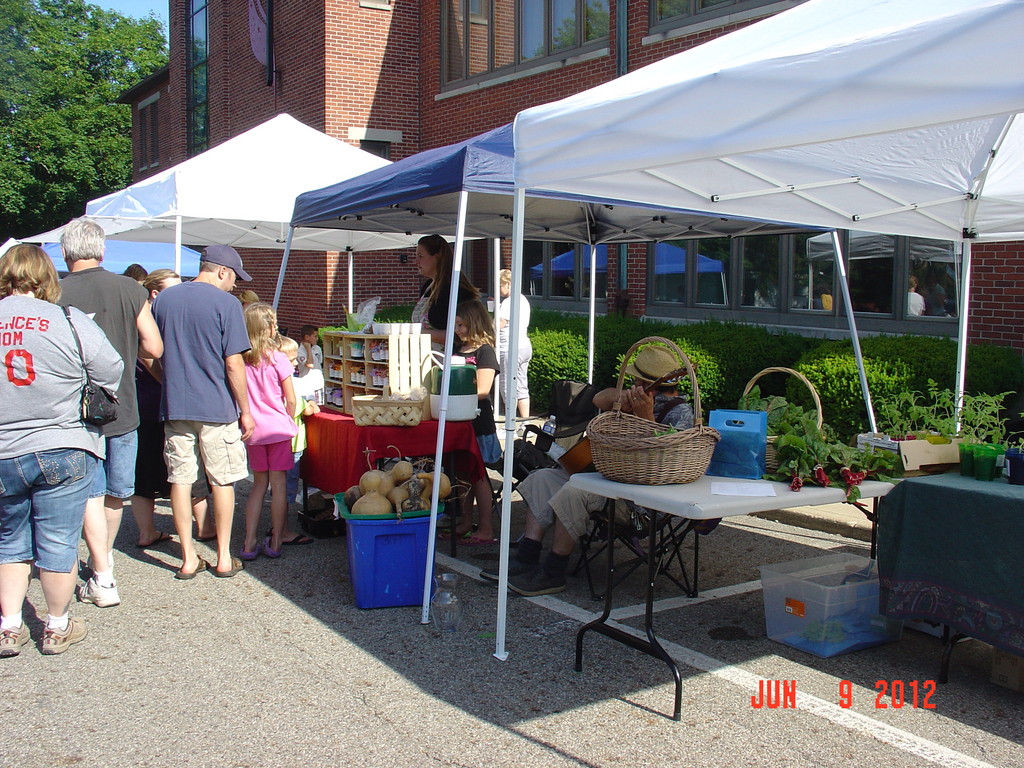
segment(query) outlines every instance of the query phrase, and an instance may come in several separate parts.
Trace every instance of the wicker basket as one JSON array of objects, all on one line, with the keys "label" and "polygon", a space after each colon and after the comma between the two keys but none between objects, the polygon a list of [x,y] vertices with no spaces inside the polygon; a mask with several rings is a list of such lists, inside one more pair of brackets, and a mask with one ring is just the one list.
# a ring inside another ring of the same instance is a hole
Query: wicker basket
[{"label": "wicker basket", "polygon": [[[693,482],[705,474],[720,436],[718,432],[702,423],[699,389],[692,363],[676,344],[662,337],[647,337],[634,344],[626,354],[617,382],[618,398],[612,410],[598,415],[590,422],[588,429],[595,467],[603,475],[613,481],[635,484],[658,485]],[[626,366],[640,347],[659,342],[672,350],[687,369],[693,392],[694,428],[660,435],[665,426],[621,411],[621,401]]]},{"label": "wicker basket", "polygon": [[387,400],[379,396],[353,396],[352,401],[352,415],[357,426],[395,426],[412,427],[417,426],[424,417],[425,400]]},{"label": "wicker basket", "polygon": [[[757,373],[746,385],[741,396],[746,396],[760,378],[769,373],[785,373],[793,376],[803,383],[810,392],[817,411],[817,425],[820,430],[823,424],[823,411],[819,395],[812,383],[802,374],[795,370],[784,367],[768,367]],[[768,436],[767,440],[765,461],[767,473],[772,473],[778,470],[779,463],[774,444],[777,436]]]}]

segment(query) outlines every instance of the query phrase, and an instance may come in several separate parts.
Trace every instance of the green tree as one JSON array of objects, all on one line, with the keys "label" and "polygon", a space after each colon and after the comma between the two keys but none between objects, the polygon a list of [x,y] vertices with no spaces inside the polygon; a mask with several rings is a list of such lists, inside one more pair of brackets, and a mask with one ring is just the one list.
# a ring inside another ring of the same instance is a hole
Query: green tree
[{"label": "green tree", "polygon": [[120,94],[167,63],[167,48],[160,22],[155,19],[136,20],[79,0],[0,0],[0,238],[26,236],[60,225],[83,212],[86,201],[124,186],[131,182],[131,107],[114,103]]}]

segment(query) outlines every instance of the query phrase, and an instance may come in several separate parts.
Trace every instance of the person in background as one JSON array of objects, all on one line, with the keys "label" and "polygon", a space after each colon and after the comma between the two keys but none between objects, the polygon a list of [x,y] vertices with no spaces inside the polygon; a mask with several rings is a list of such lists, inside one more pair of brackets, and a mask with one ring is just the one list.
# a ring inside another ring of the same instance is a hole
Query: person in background
[{"label": "person in background", "polygon": [[[517,487],[528,506],[524,536],[509,566],[509,589],[523,596],[534,596],[560,592],[565,589],[567,566],[577,540],[586,532],[591,514],[604,509],[606,498],[567,485],[569,476],[562,467],[532,471]],[[648,420],[671,426],[680,431],[693,427],[693,410],[679,394],[677,382],[667,382],[650,392],[645,392],[645,387],[678,368],[679,363],[674,354],[665,347],[650,345],[642,349],[624,370],[635,385],[622,393],[622,410]],[[609,388],[597,393],[593,402],[602,411],[611,410],[618,397],[618,388]],[[553,527],[553,542],[548,556],[541,562],[542,542],[548,527]],[[498,581],[498,568],[494,567],[481,570],[481,578]],[[627,520],[630,514],[625,502],[616,502],[616,515]],[[708,521],[705,532],[711,529],[713,521]]]},{"label": "person in background", "polygon": [[147,270],[139,264],[133,263],[126,268],[122,274],[140,283],[144,283],[145,280],[148,274]]},{"label": "person in background", "polygon": [[[472,423],[484,464],[493,464],[501,460],[501,449],[496,433],[491,393],[495,377],[500,369],[494,346],[494,332],[493,323],[483,304],[477,298],[458,305],[454,331],[459,337],[458,354],[466,358],[466,364],[476,366],[476,379],[479,413]],[[486,474],[471,485],[472,497],[478,510],[478,524],[474,534],[473,529],[472,505],[468,505],[454,532],[461,543],[470,546],[484,546],[496,543],[493,528],[493,501],[490,482]]]},{"label": "person in background", "polygon": [[[135,494],[131,499],[131,506],[138,530],[137,547],[145,549],[171,540],[171,536],[156,529],[154,521],[155,499],[170,497],[170,488],[164,456],[164,428],[159,417],[162,383],[162,368],[159,360],[140,358],[137,363],[135,374],[140,421],[138,429],[138,450],[135,475]],[[192,491],[192,508],[197,527],[197,537],[201,542],[216,538],[215,530],[207,525],[207,497],[204,477]],[[163,289],[181,283],[180,275],[169,269],[158,269],[149,274],[143,283],[149,295],[150,304]]]},{"label": "person in background", "polygon": [[[309,378],[301,378],[296,371],[292,378],[293,387],[295,394],[295,408],[293,416],[298,431],[292,441],[293,466],[286,474],[286,499],[290,503],[297,498],[300,475],[300,461],[306,446],[306,435],[304,418],[319,412],[319,408],[314,399],[314,393],[308,390],[305,385]],[[280,349],[294,369],[297,364],[298,343],[289,337],[281,337],[280,342]],[[281,544],[311,544],[313,539],[288,529],[287,521]]]},{"label": "person in background", "polygon": [[243,569],[243,563],[229,554],[234,511],[234,483],[248,476],[244,443],[252,434],[254,426],[248,400],[243,354],[250,346],[240,303],[229,295],[237,280],[250,280],[235,249],[225,245],[212,245],[205,248],[200,258],[199,274],[194,280],[167,288],[153,301],[153,314],[168,345],[163,360],[163,384],[160,413],[165,429],[164,453],[171,485],[171,510],[181,546],[182,566],[173,575],[180,580],[191,580],[210,565],[196,553],[192,533],[191,492],[203,467],[209,482],[217,537],[218,564],[211,571],[216,577],[231,578]]},{"label": "person in background", "polygon": [[[22,615],[34,564],[37,568],[49,616],[41,640],[42,654],[58,655],[85,638],[88,632],[81,619],[68,617],[77,577],[78,548],[86,502],[107,443],[99,429],[82,421],[80,405],[86,370],[93,383],[112,390],[121,378],[123,361],[98,325],[74,307],[65,312],[55,305],[60,292],[56,271],[47,253],[35,245],[15,245],[0,258],[0,327],[20,330],[0,335],[0,354],[5,375],[0,379],[3,407],[0,411],[0,657],[17,657],[32,638]],[[72,330],[72,323],[80,343],[81,357]]]},{"label": "person in background", "polygon": [[908,316],[919,316],[925,313],[925,299],[918,291],[918,280],[916,276],[910,275],[908,280],[907,311]]},{"label": "person in background", "polygon": [[276,314],[269,304],[256,303],[247,306],[244,315],[251,348],[244,355],[249,404],[254,422],[254,430],[246,446],[249,466],[254,478],[245,509],[245,536],[241,554],[241,560],[255,560],[259,552],[258,529],[265,494],[269,486],[271,492],[271,533],[262,543],[262,552],[271,559],[280,557],[287,520],[286,473],[293,465],[292,441],[298,430],[293,418],[296,403],[292,381],[294,368],[279,347]]},{"label": "person in background", "polygon": [[133,496],[139,419],[134,373],[137,357],[159,359],[163,353],[163,341],[152,314],[145,289],[134,279],[108,272],[101,265],[105,250],[105,233],[100,225],[86,218],[80,218],[68,223],[61,235],[61,246],[69,273],[61,282],[61,305],[75,307],[90,315],[104,332],[121,357],[126,371],[116,389],[117,419],[101,427],[107,441],[106,458],[102,461],[86,506],[83,533],[89,549],[92,574],[79,591],[79,599],[101,607],[117,606],[121,601],[114,574],[113,545],[121,523],[124,500]]},{"label": "person in background", "polygon": [[242,305],[243,309],[250,304],[259,302],[260,300],[257,294],[252,289],[245,289],[240,291],[237,296]]},{"label": "person in background", "polygon": [[312,325],[305,325],[301,328],[297,354],[297,375],[304,378],[312,371],[323,371],[323,353],[321,348],[318,344],[319,329]]},{"label": "person in background", "polygon": [[[510,365],[507,359],[509,344],[509,324],[511,309],[510,299],[512,274],[510,270],[504,269],[499,272],[499,291],[501,298],[498,313],[498,348],[501,373],[499,377],[499,398],[505,399],[505,386],[504,379],[514,371],[516,382],[516,411],[519,417],[526,418],[530,416],[530,399],[527,373],[529,364],[533,355],[532,345],[527,332],[530,319],[530,303],[524,295],[520,296],[519,313],[518,355],[516,365]],[[507,414],[509,409],[506,403],[505,409]]]},{"label": "person in background", "polygon": [[[447,326],[452,272],[453,272],[454,256],[451,245],[439,235],[428,235],[419,239],[416,250],[416,262],[419,274],[428,280],[421,291],[420,299],[413,312],[412,322],[416,324],[422,323],[425,332],[430,334],[433,343],[443,345],[445,341],[445,330]],[[469,281],[465,273],[461,273],[457,296],[457,303],[479,298],[479,292]]]}]

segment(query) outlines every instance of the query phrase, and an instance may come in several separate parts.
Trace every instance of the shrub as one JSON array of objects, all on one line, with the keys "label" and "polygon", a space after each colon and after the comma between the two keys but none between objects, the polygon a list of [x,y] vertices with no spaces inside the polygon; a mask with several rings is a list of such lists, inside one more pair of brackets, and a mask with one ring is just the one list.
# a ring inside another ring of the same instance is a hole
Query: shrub
[{"label": "shrub", "polygon": [[555,381],[562,379],[586,381],[587,342],[585,338],[570,332],[558,330],[541,330],[529,333],[533,349],[533,357],[528,370],[528,375],[532,409],[537,412],[546,412],[548,408],[551,384]]}]

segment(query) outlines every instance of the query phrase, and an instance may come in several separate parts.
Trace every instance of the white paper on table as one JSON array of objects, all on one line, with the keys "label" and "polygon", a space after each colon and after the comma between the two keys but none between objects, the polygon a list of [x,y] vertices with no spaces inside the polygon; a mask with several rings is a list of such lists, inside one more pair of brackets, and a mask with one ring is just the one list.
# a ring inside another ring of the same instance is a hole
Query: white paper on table
[{"label": "white paper on table", "polygon": [[772,484],[766,483],[733,483],[729,482],[713,481],[711,484],[711,495],[718,495],[760,497],[772,497],[776,496],[775,488]]}]

